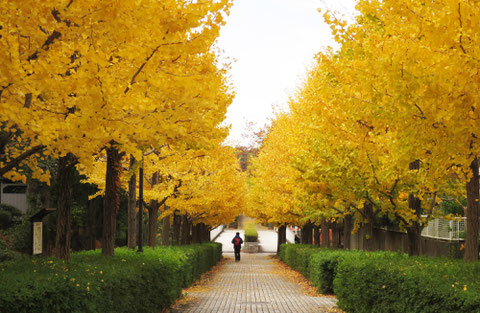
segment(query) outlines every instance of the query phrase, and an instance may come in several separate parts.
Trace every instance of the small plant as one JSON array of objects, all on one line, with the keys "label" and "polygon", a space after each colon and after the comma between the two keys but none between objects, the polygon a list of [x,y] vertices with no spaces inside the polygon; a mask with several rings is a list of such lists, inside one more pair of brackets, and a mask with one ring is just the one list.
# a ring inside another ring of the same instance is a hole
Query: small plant
[{"label": "small plant", "polygon": [[14,255],[14,254],[8,247],[5,242],[1,239],[0,240],[0,262],[8,261],[9,260],[13,259]]}]

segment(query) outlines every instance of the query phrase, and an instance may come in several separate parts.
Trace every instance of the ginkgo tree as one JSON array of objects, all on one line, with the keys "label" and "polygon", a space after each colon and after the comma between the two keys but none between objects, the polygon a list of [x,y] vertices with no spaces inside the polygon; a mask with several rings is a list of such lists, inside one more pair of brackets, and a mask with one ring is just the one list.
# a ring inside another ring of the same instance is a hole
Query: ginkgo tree
[{"label": "ginkgo tree", "polygon": [[[297,179],[290,182],[300,191],[295,197],[297,207],[304,207],[303,215],[340,217],[353,212],[359,222],[364,221],[371,227],[374,215],[383,214],[399,221],[409,234],[412,255],[418,253],[418,240],[422,226],[428,221],[421,214],[434,217],[441,193],[460,194],[459,183],[469,181],[468,229],[469,237],[478,236],[475,194],[478,190],[477,145],[475,105],[478,101],[478,51],[474,48],[479,39],[473,28],[478,25],[478,8],[473,1],[451,1],[418,3],[414,1],[359,1],[357,22],[350,26],[328,13],[324,16],[341,46],[340,51],[320,54],[308,77],[290,107],[291,136],[290,145],[282,143],[289,156],[284,162],[287,169],[281,175],[288,176],[292,168],[297,171]],[[473,252],[477,246],[477,239],[467,239],[466,259],[472,259]],[[257,173],[269,168],[265,161]],[[273,187],[280,187],[279,183],[266,181]]]},{"label": "ginkgo tree", "polygon": [[[115,213],[118,207],[118,192],[121,158],[128,154],[138,154],[138,147],[174,142],[179,145],[201,136],[202,128],[214,128],[223,115],[232,96],[226,92],[222,70],[218,68],[211,48],[231,4],[229,0],[217,1],[110,1],[94,0],[80,3],[76,1],[44,1],[40,4],[33,1],[12,1],[6,2],[0,10],[3,17],[0,26],[1,92],[0,105],[5,132],[21,130],[22,137],[32,148],[40,147],[52,155],[68,158],[66,165],[79,161],[84,168],[92,167],[95,159],[91,156],[105,150],[107,159],[103,251],[107,255],[113,255]],[[68,220],[69,210],[66,204],[59,205],[59,221]],[[68,235],[62,234],[64,238],[61,251],[57,255],[68,259]],[[18,152],[13,152],[5,159],[16,160]],[[68,225],[61,233],[68,233]]]}]

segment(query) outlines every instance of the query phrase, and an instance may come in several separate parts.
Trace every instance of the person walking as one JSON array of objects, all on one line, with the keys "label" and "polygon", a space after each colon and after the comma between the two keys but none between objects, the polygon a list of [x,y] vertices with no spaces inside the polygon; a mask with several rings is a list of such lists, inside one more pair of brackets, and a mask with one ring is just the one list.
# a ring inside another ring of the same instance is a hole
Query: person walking
[{"label": "person walking", "polygon": [[236,262],[240,261],[240,254],[241,246],[243,243],[243,241],[241,237],[239,232],[237,232],[235,237],[232,239],[232,243],[234,248],[235,260]]}]

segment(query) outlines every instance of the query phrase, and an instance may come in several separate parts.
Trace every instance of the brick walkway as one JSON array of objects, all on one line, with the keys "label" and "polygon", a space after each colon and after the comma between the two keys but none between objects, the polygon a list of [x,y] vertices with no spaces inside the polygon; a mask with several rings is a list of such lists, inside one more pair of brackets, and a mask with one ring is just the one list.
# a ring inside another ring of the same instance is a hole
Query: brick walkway
[{"label": "brick walkway", "polygon": [[213,277],[204,291],[190,293],[186,296],[192,300],[180,303],[170,311],[174,313],[292,313],[327,312],[334,307],[336,302],[335,298],[318,296],[314,297],[303,294],[301,288],[298,284],[279,274],[280,269],[267,254],[248,254],[242,253],[242,261],[237,263],[233,261],[233,254],[225,254],[229,259]]}]

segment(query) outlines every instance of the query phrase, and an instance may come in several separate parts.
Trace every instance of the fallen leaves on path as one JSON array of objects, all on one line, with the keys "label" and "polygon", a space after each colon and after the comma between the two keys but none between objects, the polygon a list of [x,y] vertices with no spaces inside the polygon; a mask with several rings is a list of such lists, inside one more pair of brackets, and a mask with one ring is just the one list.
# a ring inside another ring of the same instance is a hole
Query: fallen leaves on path
[{"label": "fallen leaves on path", "polygon": [[[309,296],[316,297],[331,297],[335,298],[335,295],[329,295],[319,294],[317,288],[307,279],[299,272],[293,269],[289,266],[281,261],[275,256],[271,256],[272,261],[276,264],[275,268],[271,273],[276,274],[286,278],[287,280],[292,281],[300,285],[303,293]],[[341,309],[334,307],[327,312],[336,313],[345,313]]]},{"label": "fallen leaves on path", "polygon": [[182,312],[185,307],[189,306],[189,304],[197,299],[194,295],[196,293],[200,293],[209,292],[212,288],[207,286],[213,278],[216,273],[221,270],[221,267],[227,262],[232,260],[228,257],[222,257],[222,259],[208,272],[201,275],[200,279],[195,282],[189,287],[182,290],[182,294],[180,298],[179,298],[168,312],[174,313],[175,312]]}]

